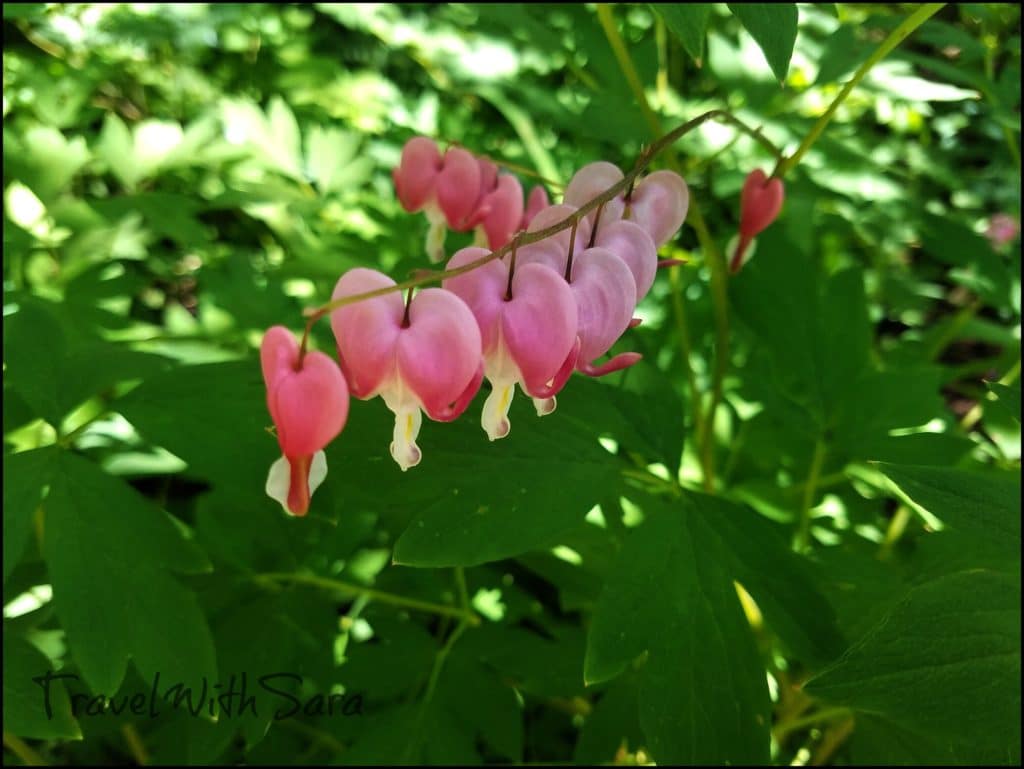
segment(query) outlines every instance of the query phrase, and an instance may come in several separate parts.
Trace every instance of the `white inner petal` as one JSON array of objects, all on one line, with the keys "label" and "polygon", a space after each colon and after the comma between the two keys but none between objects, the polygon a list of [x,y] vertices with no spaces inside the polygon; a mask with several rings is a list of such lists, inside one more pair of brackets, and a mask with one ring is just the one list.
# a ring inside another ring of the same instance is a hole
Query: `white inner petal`
[{"label": "white inner petal", "polygon": [[553,396],[549,398],[532,398],[533,402],[538,415],[542,417],[551,413],[556,409],[557,403],[556,397]]},{"label": "white inner petal", "polygon": [[515,381],[508,382],[492,381],[492,389],[483,406],[481,421],[482,426],[491,441],[506,437],[510,430],[510,422],[508,418],[508,413],[515,391]]},{"label": "white inner petal", "polygon": [[290,483],[290,467],[287,459],[281,455],[270,467],[265,487],[267,495],[279,502],[286,513],[291,514],[287,506],[287,501]]},{"label": "white inner petal", "polygon": [[326,457],[324,451],[320,450],[313,455],[310,466],[308,483],[310,498],[325,479],[327,474],[327,468]]},{"label": "white inner petal", "polygon": [[422,413],[418,407],[411,410],[401,410],[395,413],[395,425],[393,433],[393,440],[390,446],[390,453],[403,472],[418,464],[421,459],[421,452],[415,440],[421,427]]}]

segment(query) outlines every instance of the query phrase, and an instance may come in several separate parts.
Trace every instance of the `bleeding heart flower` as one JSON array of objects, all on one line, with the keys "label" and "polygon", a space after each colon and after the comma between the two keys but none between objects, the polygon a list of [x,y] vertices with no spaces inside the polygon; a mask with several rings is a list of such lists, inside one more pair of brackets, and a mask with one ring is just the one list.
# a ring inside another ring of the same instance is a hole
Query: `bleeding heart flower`
[{"label": "bleeding heart flower", "polygon": [[582,373],[596,377],[625,368],[639,361],[642,356],[637,353],[621,353],[600,366],[594,367],[593,361],[605,354],[630,326],[636,302],[637,289],[632,273],[626,263],[615,254],[604,248],[592,247],[574,256],[570,284],[579,312],[578,332],[581,344],[577,367]]},{"label": "bleeding heart flower", "polygon": [[[576,172],[566,187],[563,198],[563,203],[578,208],[588,203],[624,178],[623,172],[615,165],[606,161],[597,161],[584,166]],[[625,207],[624,199],[620,194],[604,205],[601,215],[601,222],[617,221],[622,218]],[[586,219],[592,224],[596,217],[596,209],[587,214]]]},{"label": "bleeding heart flower", "polygon": [[635,305],[647,294],[653,284],[658,266],[657,247],[648,232],[635,222],[630,220],[623,220],[600,226],[593,245],[609,250],[626,264],[634,278],[636,290]]},{"label": "bleeding heart flower", "polygon": [[[517,383],[538,403],[538,413],[542,415],[554,410],[556,393],[561,390],[574,368],[580,344],[577,336],[578,314],[573,293],[561,275],[543,264],[516,264],[510,281],[509,266],[498,259],[467,273],[446,280],[443,287],[464,300],[471,310],[479,326],[483,342],[484,373],[493,387],[483,407],[482,425],[491,441],[507,436],[510,426],[507,414]],[[454,269],[486,256],[487,249],[469,247],[456,252],[446,269]]]},{"label": "bleeding heart flower", "polygon": [[679,230],[686,218],[689,205],[689,191],[686,183],[679,174],[671,171],[661,170],[646,176],[637,183],[631,195],[626,217],[642,227],[651,237],[657,248],[670,240]]},{"label": "bleeding heart flower", "polygon": [[735,273],[740,269],[744,261],[744,257],[753,239],[773,222],[780,212],[784,198],[784,188],[782,180],[778,178],[769,179],[762,170],[756,169],[749,174],[743,186],[741,194],[741,215],[738,242],[731,260],[731,270]]},{"label": "bleeding heart flower", "polygon": [[300,363],[300,349],[292,334],[282,326],[274,326],[265,333],[261,346],[261,366],[267,390],[267,405],[276,428],[277,437],[283,456],[271,466],[266,485],[268,495],[280,502],[288,514],[301,516],[307,513],[311,496],[326,476],[326,461],[323,448],[340,433],[347,419],[349,395],[346,381],[336,363],[327,355],[315,351],[306,353]]},{"label": "bleeding heart flower", "polygon": [[517,178],[510,175],[500,175],[494,189],[485,195],[468,221],[469,226],[481,225],[486,235],[488,245],[492,250],[497,249],[509,242],[518,229],[523,217],[524,208],[522,187]]},{"label": "bleeding heart flower", "polygon": [[520,229],[526,230],[540,211],[549,207],[550,201],[546,190],[542,185],[537,185],[531,191],[527,200],[522,220],[520,224]]},{"label": "bleeding heart flower", "polygon": [[[356,397],[366,399],[380,394],[396,418],[390,452],[403,471],[419,463],[422,454],[415,441],[421,425],[421,409],[435,421],[452,421],[463,412],[479,389],[483,375],[480,332],[472,312],[458,296],[439,288],[428,288],[416,293],[406,308],[399,293],[395,292],[341,307],[332,312],[331,320],[342,368]],[[396,285],[391,278],[375,270],[356,268],[341,276],[331,296],[335,299]]]},{"label": "bleeding heart flower", "polygon": [[[564,276],[572,228],[567,228],[552,236],[519,248],[519,257],[529,254],[535,256],[530,260],[545,263]],[[562,204],[545,207],[535,215],[527,228],[527,232],[539,232],[563,221],[577,210],[576,206]],[[578,222],[574,249],[577,254],[588,247],[591,231],[590,222],[585,218]],[[507,255],[506,260],[511,257]]]},{"label": "bleeding heart flower", "polygon": [[415,137],[408,141],[403,149],[399,167],[392,172],[399,201],[408,212],[423,210],[430,224],[426,242],[426,249],[432,261],[439,261],[444,256],[443,249],[446,225],[456,230],[467,230],[466,222],[476,209],[481,193],[482,178],[488,173],[487,168],[471,153],[461,148],[451,147],[442,157],[433,141],[425,137]]}]

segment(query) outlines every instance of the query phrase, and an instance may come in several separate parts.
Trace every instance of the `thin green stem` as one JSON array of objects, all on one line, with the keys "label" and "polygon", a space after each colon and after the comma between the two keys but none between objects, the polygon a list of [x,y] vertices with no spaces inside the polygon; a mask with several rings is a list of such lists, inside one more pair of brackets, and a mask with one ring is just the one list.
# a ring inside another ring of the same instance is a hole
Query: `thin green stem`
[{"label": "thin green stem", "polygon": [[456,627],[436,655],[428,680],[417,718],[416,725],[412,731],[412,737],[406,747],[406,758],[410,761],[415,758],[413,754],[418,747],[422,739],[422,727],[425,716],[433,697],[447,658],[452,648],[468,626],[464,618]]},{"label": "thin green stem", "polygon": [[818,480],[827,450],[824,439],[820,437],[816,442],[810,466],[801,507],[797,534],[795,540],[794,546],[797,551],[802,552],[808,550],[810,543],[810,523],[812,506],[817,490]]},{"label": "thin green stem", "polygon": [[886,56],[928,19],[944,7],[947,3],[931,3],[922,5],[893,30],[879,46],[858,69],[836,96],[825,112],[818,119],[797,149],[792,155],[781,160],[777,165],[773,176],[783,176],[797,164],[821,135],[841,104],[877,63]]},{"label": "thin green stem", "polygon": [[[715,330],[715,362],[711,397],[703,428],[696,427],[702,464],[704,488],[709,492],[714,490],[713,448],[712,444],[714,415],[721,396],[724,377],[728,364],[729,331],[725,265],[696,202],[691,199],[687,219],[694,229],[711,272],[711,290],[714,310]],[[660,120],[649,104],[641,81],[632,59],[616,26],[608,4],[597,4],[598,18],[622,72],[641,109],[653,135],[657,136],[662,133]],[[671,169],[682,175],[681,164],[669,146],[666,150],[666,162]],[[651,146],[645,155],[652,156]]]},{"label": "thin green stem", "polygon": [[879,558],[883,560],[887,559],[891,554],[892,550],[905,531],[907,525],[914,515],[908,505],[902,504],[897,509],[888,526],[882,543],[879,550]]},{"label": "thin green stem", "polygon": [[846,707],[823,708],[805,716],[777,724],[772,731],[774,739],[778,742],[782,741],[792,732],[811,726],[851,715],[852,711]]},{"label": "thin green stem", "polygon": [[299,573],[262,573],[255,575],[256,581],[270,584],[281,583],[300,584],[354,596],[364,596],[370,600],[416,611],[457,618],[466,623],[475,626],[480,624],[481,620],[476,614],[463,608],[416,599],[334,579]]},{"label": "thin green stem", "polygon": [[47,766],[48,764],[28,745],[20,738],[15,735],[5,731],[3,733],[3,744],[7,748],[19,758],[25,765],[32,766]]},{"label": "thin green stem", "polygon": [[683,303],[683,287],[680,267],[676,266],[669,269],[669,278],[672,291],[672,301],[676,324],[680,339],[680,351],[689,389],[688,395],[693,414],[692,418],[695,432],[698,436],[696,445],[701,446],[699,434],[702,428],[701,409],[700,398],[695,371],[692,364],[692,347],[685,310]]}]

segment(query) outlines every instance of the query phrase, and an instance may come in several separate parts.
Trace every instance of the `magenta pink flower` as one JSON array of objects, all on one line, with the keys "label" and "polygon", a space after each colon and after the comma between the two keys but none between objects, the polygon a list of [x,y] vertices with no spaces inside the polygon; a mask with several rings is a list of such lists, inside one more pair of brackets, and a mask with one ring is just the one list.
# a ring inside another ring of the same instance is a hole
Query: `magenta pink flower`
[{"label": "magenta pink flower", "polygon": [[520,183],[516,177],[503,174],[498,176],[494,188],[485,194],[467,223],[471,227],[478,225],[482,227],[489,247],[494,250],[508,243],[519,228],[524,214],[523,191]]},{"label": "magenta pink flower", "polygon": [[[554,410],[555,398],[573,371],[579,349],[577,309],[573,293],[561,275],[543,264],[516,264],[510,282],[509,267],[503,261],[495,260],[467,273],[446,280],[443,287],[464,300],[471,310],[479,326],[483,343],[484,373],[493,387],[483,407],[482,425],[491,441],[507,436],[510,426],[507,414],[517,383],[533,398],[541,416]],[[453,269],[487,256],[487,249],[469,247],[456,252],[446,269]]]},{"label": "magenta pink flower", "polygon": [[400,164],[393,172],[396,193],[403,208],[410,212],[424,211],[430,225],[426,242],[427,255],[434,261],[442,259],[446,225],[456,230],[466,230],[466,223],[476,210],[488,168],[469,152],[461,148],[451,147],[442,158],[434,141],[424,137],[415,137],[408,141],[403,149]]},{"label": "magenta pink flower", "polygon": [[737,272],[743,265],[745,258],[752,256],[753,250],[748,251],[755,237],[772,223],[780,212],[784,199],[784,187],[781,178],[769,178],[762,170],[756,169],[748,175],[741,192],[741,216],[738,239],[731,260],[730,266],[733,273]]},{"label": "magenta pink flower", "polygon": [[986,235],[994,247],[1000,247],[1013,242],[1018,236],[1020,229],[1019,221],[1015,218],[1005,213],[998,213],[991,218],[986,231]]},{"label": "magenta pink flower", "polygon": [[[563,198],[563,203],[578,208],[588,203],[609,188],[623,179],[624,174],[618,167],[608,161],[597,161],[584,166],[576,172],[566,187]],[[600,219],[605,222],[616,221],[622,218],[625,208],[625,202],[620,194],[604,205]],[[596,210],[587,214],[587,220],[592,224],[596,216]]]},{"label": "magenta pink flower", "polygon": [[636,291],[635,305],[639,303],[648,292],[653,284],[658,266],[657,247],[648,232],[633,220],[622,220],[600,226],[593,245],[609,250],[623,261],[629,269],[634,279]]},{"label": "magenta pink flower", "polygon": [[671,171],[661,170],[653,173],[640,180],[634,188],[625,217],[633,221],[644,229],[650,235],[657,248],[666,243],[677,233],[687,216],[689,204],[689,191],[686,182],[677,174]]},{"label": "magenta pink flower", "polygon": [[[625,218],[633,221],[648,233],[658,248],[672,238],[685,220],[689,204],[689,189],[682,177],[672,171],[657,171],[638,181],[627,203],[621,195],[604,204],[598,226]],[[624,175],[618,167],[605,161],[599,161],[587,165],[577,171],[566,187],[563,203],[579,208],[589,202],[623,179]],[[587,214],[587,219],[591,224],[597,220],[596,210]]]},{"label": "magenta pink flower", "polygon": [[[406,307],[399,293],[395,292],[341,307],[331,313],[331,323],[337,343],[340,361],[353,395],[364,400],[380,395],[396,417],[390,452],[403,471],[419,463],[421,454],[416,442],[422,419],[421,410],[436,421],[452,421],[463,412],[479,389],[483,375],[482,352],[480,332],[472,312],[458,296],[439,288],[428,288],[418,292]],[[375,270],[356,268],[341,276],[331,297],[336,299],[396,285],[391,278]]]},{"label": "magenta pink flower", "polygon": [[276,428],[277,437],[283,456],[271,466],[266,485],[268,495],[280,502],[287,513],[301,517],[307,512],[311,497],[326,475],[326,461],[323,448],[340,433],[347,419],[349,396],[347,384],[337,364],[328,356],[319,352],[309,352],[300,360],[300,349],[292,334],[282,326],[274,326],[265,333],[261,346],[261,366],[267,390],[267,405]]},{"label": "magenta pink flower", "polygon": [[640,360],[641,356],[633,352],[619,354],[598,367],[592,362],[606,353],[630,326],[636,302],[637,288],[631,271],[624,261],[606,248],[593,247],[575,255],[572,264],[570,283],[578,309],[578,332],[581,345],[576,369],[589,376],[599,376],[628,367]]},{"label": "magenta pink flower", "polygon": [[528,197],[520,226],[520,229],[525,230],[528,228],[533,220],[540,211],[549,207],[550,203],[547,191],[543,186],[537,185],[531,191]]}]

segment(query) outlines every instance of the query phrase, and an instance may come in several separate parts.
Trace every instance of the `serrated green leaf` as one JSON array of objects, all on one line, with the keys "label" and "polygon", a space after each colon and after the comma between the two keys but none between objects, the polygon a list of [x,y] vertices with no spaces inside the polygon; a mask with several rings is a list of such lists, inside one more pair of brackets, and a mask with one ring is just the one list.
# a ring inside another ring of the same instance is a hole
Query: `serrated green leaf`
[{"label": "serrated green leaf", "polygon": [[690,56],[696,60],[702,59],[703,53],[705,32],[713,5],[706,3],[664,3],[666,4],[651,4],[652,9],[660,15],[667,26],[678,39]]},{"label": "serrated green leaf", "polygon": [[199,686],[203,677],[215,681],[214,649],[209,629],[194,594],[181,585],[170,572],[195,572],[209,567],[202,552],[184,538],[168,517],[121,481],[106,474],[89,461],[73,454],[62,455],[45,504],[44,555],[53,585],[53,600],[73,656],[84,678],[94,692],[113,695],[121,684],[130,657],[144,678],[152,679],[158,672],[164,681]]},{"label": "serrated green leaf", "polygon": [[30,451],[4,455],[3,466],[5,481],[3,485],[3,573],[5,582],[24,552],[32,528],[32,517],[38,507],[44,491],[54,472],[58,451],[53,446]]},{"label": "serrated green leaf", "polygon": [[944,467],[914,466],[902,466],[879,463],[878,468],[891,480],[916,504],[933,514],[963,537],[977,543],[984,543],[988,552],[1017,558],[1018,568],[1021,543],[1021,529],[1020,500],[1021,487],[1019,474],[994,471],[984,472]]},{"label": "serrated green leaf", "polygon": [[188,463],[191,474],[234,487],[239,485],[262,492],[268,468],[279,452],[276,440],[265,431],[273,423],[267,411],[265,388],[257,360],[185,366],[151,377],[111,406],[126,417],[144,437],[172,452]]},{"label": "serrated green leaf", "polygon": [[1020,763],[1020,578],[983,570],[974,570],[946,575],[917,586],[834,665],[805,685],[808,692],[830,703],[841,704],[880,717],[908,731],[934,741],[941,748],[929,761],[949,761],[951,753],[1000,755],[1006,763]]},{"label": "serrated green leaf", "polygon": [[820,577],[806,561],[795,555],[774,524],[751,510],[712,496],[692,494],[688,497],[709,527],[720,540],[722,552],[733,575],[752,596],[772,629],[794,653],[807,663],[830,661],[842,650],[843,640],[838,631],[835,613],[817,587]]},{"label": "serrated green leaf", "polygon": [[82,739],[81,731],[72,713],[71,704],[67,691],[59,675],[48,679],[46,674],[55,672],[54,663],[28,641],[6,628],[3,637],[3,728],[5,733],[36,739]]},{"label": "serrated green leaf", "polygon": [[[404,477],[393,466],[386,468],[377,487],[381,502],[411,506],[418,514],[395,544],[395,562],[415,566],[469,566],[517,555],[546,545],[581,522],[587,512],[613,488],[618,478],[616,460],[601,447],[593,431],[564,420],[559,424],[557,411],[549,417],[538,418],[528,400],[517,396],[511,412],[512,429],[508,437],[493,443],[482,441],[477,405],[455,424],[424,427],[423,462]],[[574,390],[568,386],[559,399],[572,399]],[[383,443],[387,436],[383,431],[379,440]]]},{"label": "serrated green leaf", "polygon": [[653,503],[645,508],[648,518],[629,536],[603,591],[590,628],[585,664],[585,679],[593,684],[616,676],[643,653],[649,655],[639,674],[640,721],[655,760],[661,763],[759,763],[768,761],[768,722],[770,705],[762,666],[729,573],[724,565],[728,558],[703,514],[686,504],[665,508]]},{"label": "serrated green leaf", "polygon": [[759,46],[777,79],[784,84],[786,78],[796,39],[798,26],[798,11],[795,3],[729,3],[729,9],[737,17]]}]

